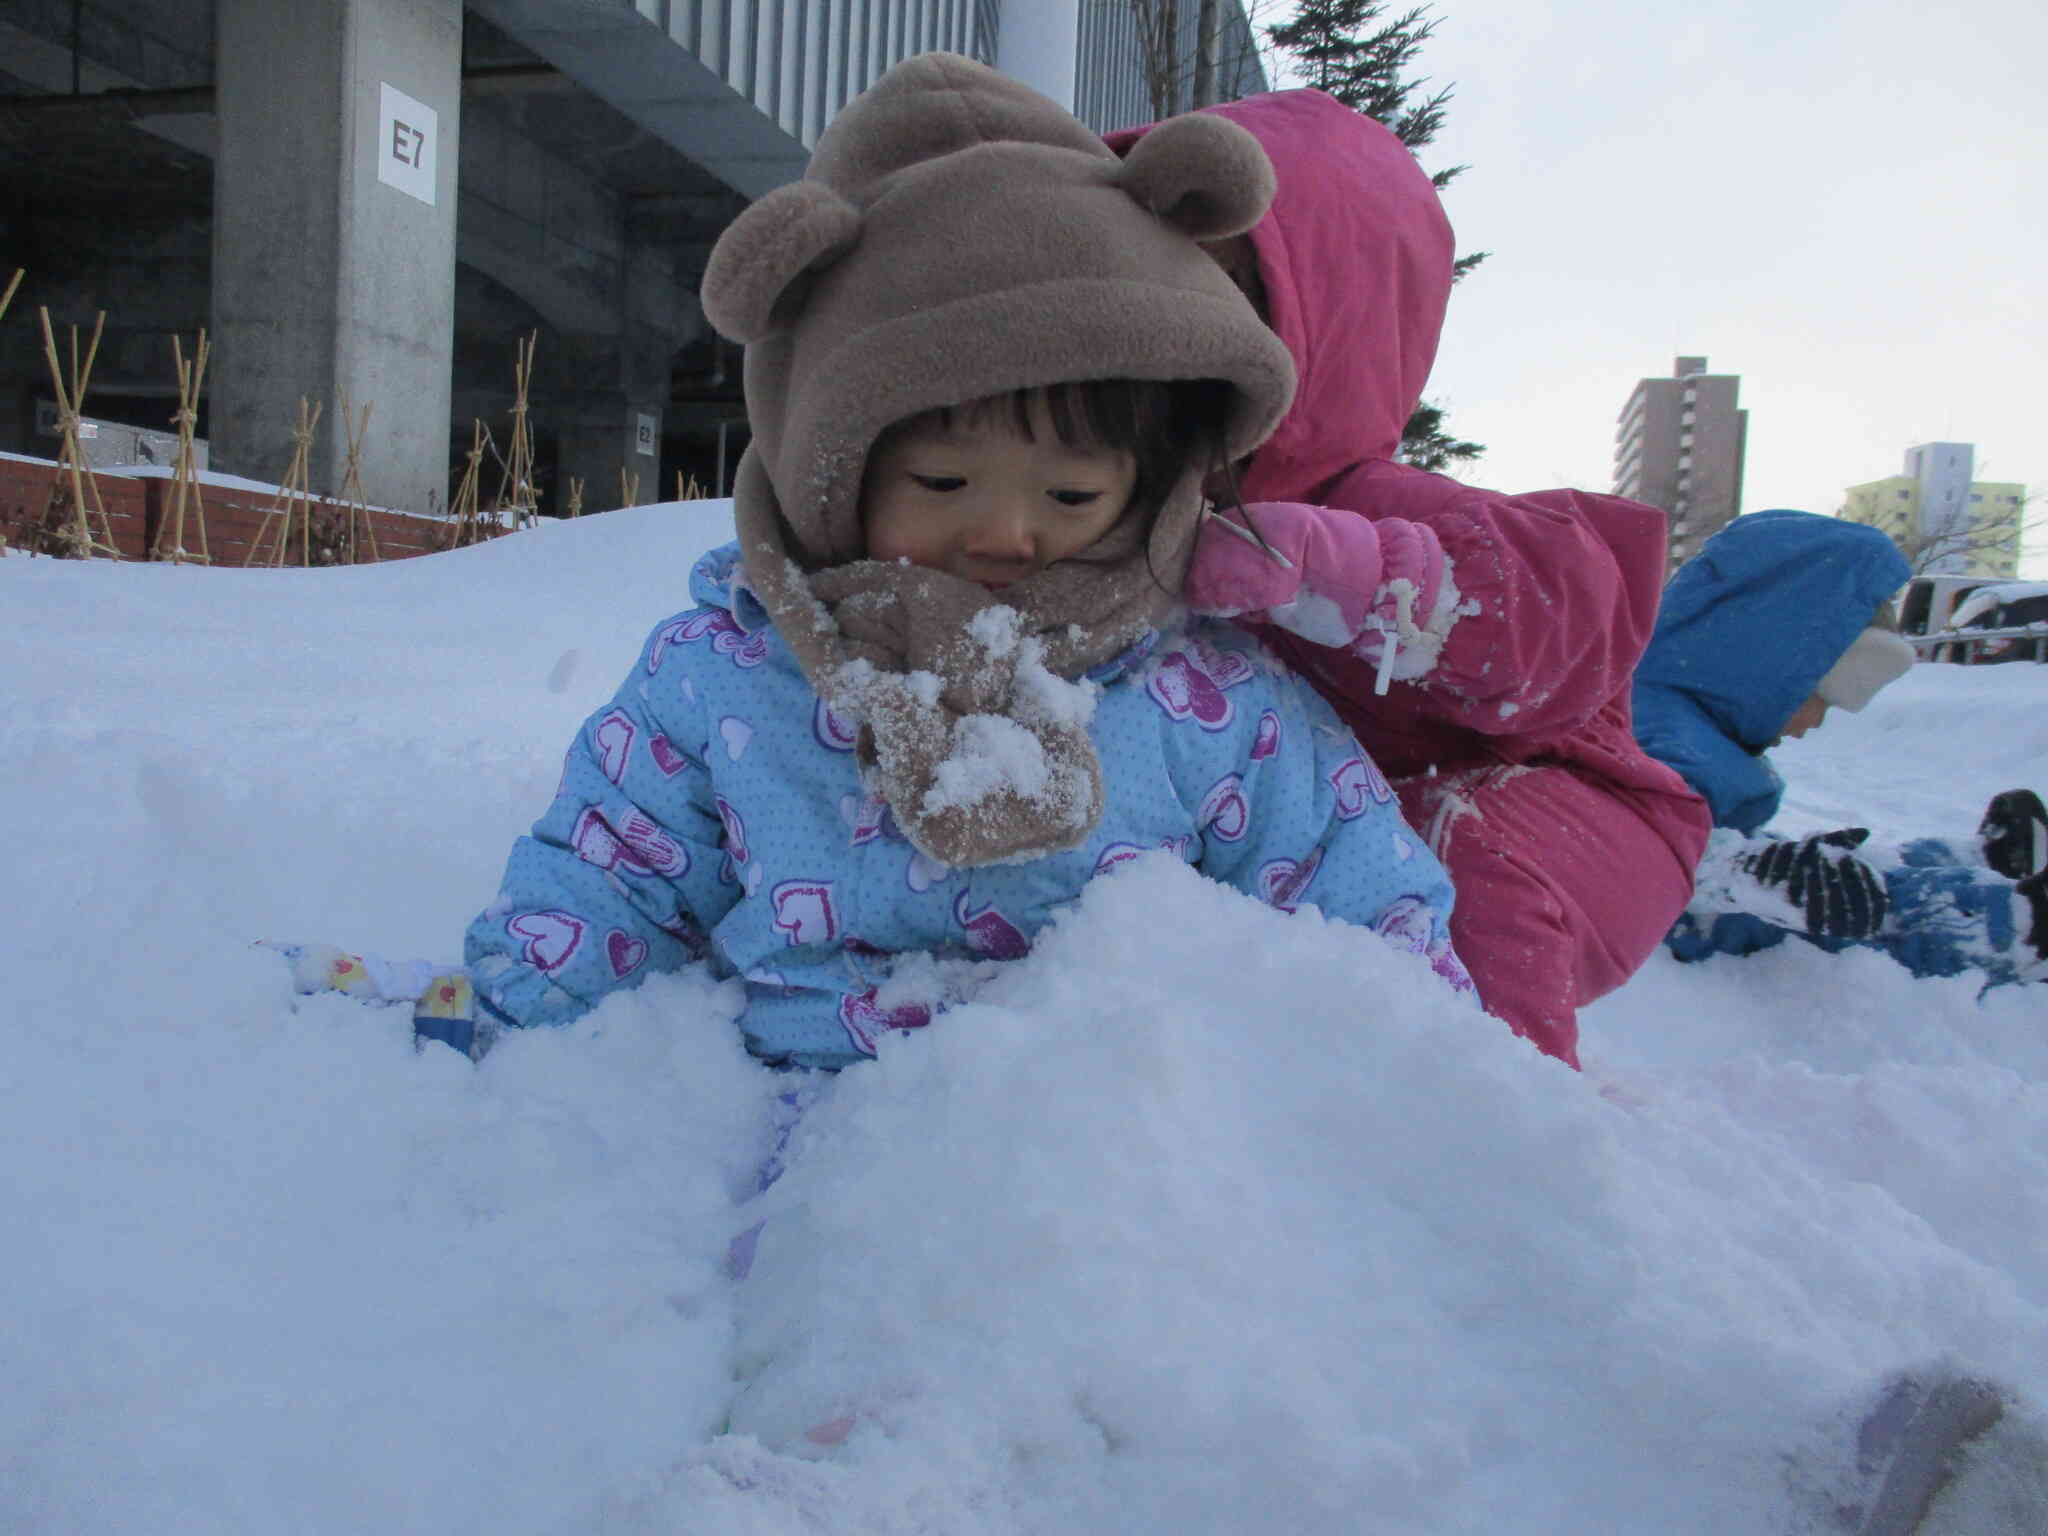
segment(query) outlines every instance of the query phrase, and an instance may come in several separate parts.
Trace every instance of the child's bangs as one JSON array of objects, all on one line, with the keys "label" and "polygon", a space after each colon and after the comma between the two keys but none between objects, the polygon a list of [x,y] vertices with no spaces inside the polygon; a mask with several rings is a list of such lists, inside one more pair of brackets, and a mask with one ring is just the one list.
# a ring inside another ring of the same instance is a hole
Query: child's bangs
[{"label": "child's bangs", "polygon": [[[1160,432],[1172,415],[1172,387],[1164,382],[1123,379],[1065,382],[1038,392],[1045,402],[1047,416],[1061,445],[1071,448],[1100,448],[1135,453]],[[1014,408],[1020,420],[1028,420],[1028,399],[1019,395]]]},{"label": "child's bangs", "polygon": [[1135,454],[1160,431],[1172,415],[1173,386],[1158,381],[1113,379],[1063,382],[1048,386],[1024,388],[926,412],[914,420],[950,432],[957,426],[972,428],[999,427],[1027,441],[1037,441],[1037,420],[1034,406],[1042,403],[1044,417],[1060,445],[1077,450],[1107,449]]}]

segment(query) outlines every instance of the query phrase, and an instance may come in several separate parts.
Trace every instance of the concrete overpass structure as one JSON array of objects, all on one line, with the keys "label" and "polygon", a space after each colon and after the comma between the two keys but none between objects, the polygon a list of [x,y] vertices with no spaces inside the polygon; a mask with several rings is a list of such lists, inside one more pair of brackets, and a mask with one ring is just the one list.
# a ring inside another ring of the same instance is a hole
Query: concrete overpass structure
[{"label": "concrete overpass structure", "polygon": [[[0,283],[15,265],[29,274],[0,330],[0,450],[54,454],[35,432],[36,402],[49,396],[35,309],[46,304],[58,325],[109,316],[87,413],[154,427],[176,407],[171,338],[207,328],[214,350],[202,429],[216,469],[274,480],[291,454],[289,423],[301,394],[328,403],[312,459],[316,489],[334,483],[346,444],[338,403],[374,404],[363,475],[372,500],[416,509],[443,503],[476,417],[504,438],[518,341],[538,331],[531,406],[545,511],[563,508],[569,476],[584,480],[586,511],[619,503],[621,469],[638,478],[641,500],[671,494],[678,471],[714,485],[744,440],[735,355],[705,326],[694,292],[712,241],[745,202],[800,174],[810,146],[838,108],[901,57],[937,47],[972,55],[1028,81],[1102,129],[1151,117],[1133,0],[294,0],[25,0],[0,19]],[[1241,7],[1226,0],[1221,68],[1226,96],[1264,88]]]}]

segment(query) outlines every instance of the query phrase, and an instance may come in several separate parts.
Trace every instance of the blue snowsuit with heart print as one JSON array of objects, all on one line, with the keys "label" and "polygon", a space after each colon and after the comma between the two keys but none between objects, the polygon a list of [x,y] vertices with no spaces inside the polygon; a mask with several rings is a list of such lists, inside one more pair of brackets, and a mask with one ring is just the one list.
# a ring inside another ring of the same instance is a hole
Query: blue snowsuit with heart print
[{"label": "blue snowsuit with heart print", "polygon": [[[885,804],[862,787],[854,730],[823,704],[740,575],[736,544],[708,553],[691,574],[696,607],[657,626],[627,681],[578,733],[550,808],[512,850],[497,899],[469,927],[465,953],[480,1005],[503,1024],[565,1024],[612,991],[701,958],[745,983],[749,1000],[740,1024],[749,1050],[768,1062],[833,1069],[871,1055],[883,1030],[920,1027],[986,976],[989,963],[1020,958],[1059,905],[1072,900],[1096,873],[1150,850],[1165,849],[1212,877],[1286,910],[1307,902],[1425,956],[1454,989],[1471,990],[1447,935],[1453,895],[1442,867],[1404,823],[1389,785],[1324,703],[1243,633],[1203,621],[1151,639],[1097,671],[1091,735],[1102,765],[1106,808],[1081,848],[1018,862],[954,870],[931,861],[899,834]],[[898,956],[936,956],[894,978]]]}]

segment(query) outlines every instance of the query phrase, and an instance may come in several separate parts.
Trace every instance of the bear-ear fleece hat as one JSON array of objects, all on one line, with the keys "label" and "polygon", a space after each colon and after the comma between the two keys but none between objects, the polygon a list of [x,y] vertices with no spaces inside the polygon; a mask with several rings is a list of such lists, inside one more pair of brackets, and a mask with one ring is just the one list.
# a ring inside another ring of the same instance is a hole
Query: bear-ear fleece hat
[{"label": "bear-ear fleece hat", "polygon": [[[859,509],[865,459],[884,428],[930,409],[1068,381],[1221,379],[1233,387],[1223,446],[1237,459],[1262,442],[1288,409],[1295,381],[1289,354],[1197,242],[1238,234],[1261,218],[1274,190],[1271,166],[1252,135],[1211,113],[1163,123],[1122,161],[1073,116],[1039,94],[968,58],[935,52],[901,62],[840,112],[821,135],[804,178],[759,198],[719,238],[700,289],[710,323],[746,348],[744,378],[752,440],[737,472],[735,515],[746,578],[826,704],[863,725],[863,757],[907,837],[941,863],[973,865],[1079,846],[1100,814],[1102,789],[1083,710],[1047,709],[1038,674],[1070,680],[1117,655],[1166,618],[1192,550],[1207,463],[1185,464],[1145,542],[1114,532],[1083,561],[1060,562],[994,595],[945,573],[867,560]],[[1022,724],[1044,753],[1043,771],[1008,775],[977,799],[938,793],[939,772],[991,715]],[[943,697],[910,685],[911,672],[938,674]],[[1014,611],[1015,622],[972,623],[997,605]]]}]

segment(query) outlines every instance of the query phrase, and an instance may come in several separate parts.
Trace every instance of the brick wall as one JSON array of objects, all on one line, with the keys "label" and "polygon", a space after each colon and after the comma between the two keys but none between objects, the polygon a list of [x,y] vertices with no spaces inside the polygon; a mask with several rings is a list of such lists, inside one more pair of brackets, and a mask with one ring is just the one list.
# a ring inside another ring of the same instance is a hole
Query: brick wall
[{"label": "brick wall", "polygon": [[[207,554],[214,566],[241,567],[260,535],[263,541],[254,563],[273,563],[283,516],[272,517],[267,532],[263,524],[276,495],[271,489],[255,490],[200,484],[196,503],[187,499],[181,545],[191,555]],[[93,475],[121,558],[141,560],[158,541],[168,548],[177,541],[171,481],[165,476],[133,477],[102,469]],[[0,528],[13,544],[20,542],[19,530],[46,510],[57,473],[55,461],[0,458]],[[357,559],[369,562],[372,534],[378,559],[406,558],[435,551],[446,530],[446,522],[378,508],[369,512],[367,533],[358,521]],[[299,566],[303,547],[295,516],[293,532],[281,563]],[[315,515],[345,518],[347,510],[331,502],[317,502]],[[315,564],[327,563],[317,541],[312,549]]]},{"label": "brick wall", "polygon": [[[0,458],[0,530],[12,544],[21,541],[21,530],[41,520],[49,505],[58,470],[54,461]],[[100,472],[92,475],[116,546],[124,559],[143,559],[147,532],[147,505],[145,482]],[[90,519],[94,538],[102,537],[96,516]],[[92,488],[87,487],[87,502],[91,504]]]}]

